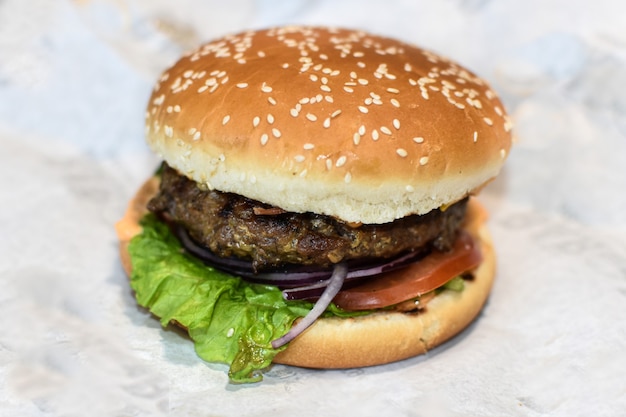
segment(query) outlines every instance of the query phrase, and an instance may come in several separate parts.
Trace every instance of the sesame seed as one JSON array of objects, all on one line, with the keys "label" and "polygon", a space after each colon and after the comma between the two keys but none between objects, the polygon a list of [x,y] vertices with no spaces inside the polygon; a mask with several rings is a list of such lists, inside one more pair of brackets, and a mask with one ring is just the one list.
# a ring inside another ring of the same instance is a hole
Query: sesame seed
[{"label": "sesame seed", "polygon": [[192,139],[195,141],[199,140],[201,136],[201,132],[197,131],[198,132],[195,132]]},{"label": "sesame seed", "polygon": [[398,94],[399,92],[399,90],[395,88],[390,88],[392,87],[388,88],[387,89],[386,91],[393,94]]},{"label": "sesame seed", "polygon": [[223,117],[222,121],[222,125],[226,125],[229,121],[230,119],[230,115],[227,115]]},{"label": "sesame seed", "polygon": [[409,185],[408,184],[405,188],[406,191],[409,192],[414,192],[414,190],[415,190],[413,186]]},{"label": "sesame seed", "polygon": [[165,96],[163,93],[162,95],[161,95],[153,100],[153,104],[157,106],[159,106],[164,102]]},{"label": "sesame seed", "polygon": [[399,101],[394,98],[395,99],[391,99],[390,102],[393,106],[399,108],[400,106],[400,105]]},{"label": "sesame seed", "polygon": [[505,149],[501,149],[500,152],[501,159],[502,158],[504,159],[506,155],[506,151]]},{"label": "sesame seed", "polygon": [[375,129],[373,129],[371,135],[373,140],[375,140],[375,141],[379,139],[379,132]]},{"label": "sesame seed", "polygon": [[393,121],[392,122],[395,129],[398,130],[400,129],[400,121],[397,119],[393,119]]},{"label": "sesame seed", "polygon": [[362,113],[368,113],[368,109],[364,106],[358,106],[359,111]]},{"label": "sesame seed", "polygon": [[456,86],[452,83],[446,80],[441,80],[441,84],[445,87],[452,90],[456,89]]},{"label": "sesame seed", "polygon": [[406,72],[410,72],[412,69],[411,65],[409,63],[405,63],[404,68],[404,69]]},{"label": "sesame seed", "polygon": [[332,96],[328,95],[327,94],[324,98],[327,102],[332,103],[334,102],[334,100]]},{"label": "sesame seed", "polygon": [[327,170],[330,170],[332,167],[332,159],[326,159],[325,163],[326,165]]},{"label": "sesame seed", "polygon": [[173,109],[174,111],[174,112],[178,113],[182,110],[181,109],[180,105],[175,105]]},{"label": "sesame seed", "polygon": [[331,88],[327,85],[321,85],[320,88],[322,91],[329,92],[331,91]]},{"label": "sesame seed", "polygon": [[261,91],[268,93],[272,92],[272,88],[264,83],[263,84],[261,88]]},{"label": "sesame seed", "polygon": [[356,79],[358,78],[356,72],[352,71],[351,73],[350,71],[350,76],[352,79]]},{"label": "sesame seed", "polygon": [[205,86],[201,86],[197,91],[198,93],[202,93],[208,89],[208,86],[204,85]]},{"label": "sesame seed", "polygon": [[303,149],[308,150],[314,149],[314,144],[310,143],[307,143],[303,145]]},{"label": "sesame seed", "polygon": [[172,136],[173,138],[173,128],[170,126],[169,125],[165,125],[164,127],[165,135],[171,138]]},{"label": "sesame seed", "polygon": [[357,66],[361,68],[365,68],[366,66],[366,64],[362,62],[357,62]]},{"label": "sesame seed", "polygon": [[172,113],[173,109],[173,107],[172,106],[168,106],[166,109],[167,114],[168,113]]},{"label": "sesame seed", "polygon": [[248,87],[248,83],[239,83],[235,85],[239,88],[244,88]]},{"label": "sesame seed", "polygon": [[290,109],[290,112],[291,116],[296,117],[297,117],[299,113],[295,108],[291,108],[293,109]]},{"label": "sesame seed", "polygon": [[306,117],[307,119],[311,121],[316,121],[317,119],[317,118],[314,114],[308,113],[307,112]]},{"label": "sesame seed", "polygon": [[344,91],[345,91],[349,93],[352,93],[354,90],[352,88],[345,86],[343,87]]},{"label": "sesame seed", "polygon": [[359,84],[364,85],[370,84],[368,83],[370,82],[366,79],[361,78],[357,80]]},{"label": "sesame seed", "polygon": [[315,82],[318,81],[318,76],[314,74],[312,74],[309,76],[310,80]]},{"label": "sesame seed", "polygon": [[424,156],[425,157],[421,157],[419,161],[420,165],[426,165],[428,161],[428,157]]},{"label": "sesame seed", "polygon": [[373,103],[373,99],[371,97],[367,97],[364,101],[365,104],[367,105],[371,105]]},{"label": "sesame seed", "polygon": [[293,158],[298,162],[303,162],[305,160],[305,156],[301,155],[297,155]]},{"label": "sesame seed", "polygon": [[476,131],[474,131],[473,137],[473,141],[476,142],[477,142],[478,136],[478,132]]},{"label": "sesame seed", "polygon": [[269,140],[269,136],[265,133],[261,135],[260,141],[261,145],[265,145],[268,141]]},{"label": "sesame seed", "polygon": [[311,100],[307,97],[305,97],[301,99],[300,98],[299,103],[304,104],[310,103],[308,102]]},{"label": "sesame seed", "polygon": [[400,156],[404,158],[405,157],[407,157],[408,153],[405,149],[401,148],[397,148],[399,149],[396,149],[396,153]]},{"label": "sesame seed", "polygon": [[366,131],[366,129],[364,125],[361,125],[359,128],[358,132],[361,136],[365,135]]},{"label": "sesame seed", "polygon": [[414,137],[413,140],[415,143],[422,143],[424,142],[424,138],[422,137]]},{"label": "sesame seed", "polygon": [[340,115],[342,111],[340,110],[336,110],[331,114],[331,118],[334,118]]},{"label": "sesame seed", "polygon": [[360,143],[361,135],[357,132],[355,132],[353,136],[353,141],[355,145],[358,145]]},{"label": "sesame seed", "polygon": [[494,125],[493,124],[493,121],[489,118],[488,117],[484,117],[483,119],[486,124],[490,126]]},{"label": "sesame seed", "polygon": [[253,118],[253,127],[257,127],[260,123],[260,117],[257,116]]},{"label": "sesame seed", "polygon": [[331,121],[330,117],[329,117],[325,119],[323,123],[323,127],[325,128],[329,128],[330,126]]},{"label": "sesame seed", "polygon": [[275,128],[273,128],[272,131],[273,136],[277,138],[280,138],[281,137],[281,133],[279,129]]},{"label": "sesame seed", "polygon": [[392,134],[391,130],[387,127],[386,126],[382,126],[380,129],[381,132],[387,135],[391,135]]},{"label": "sesame seed", "polygon": [[336,167],[340,167],[344,165],[347,161],[347,157],[346,156],[342,156],[340,157],[339,157],[335,164]]},{"label": "sesame seed", "polygon": [[512,130],[513,126],[513,124],[508,117],[505,116],[506,120],[504,124],[504,128],[505,132],[509,132]]},{"label": "sesame seed", "polygon": [[344,182],[346,183],[350,183],[352,178],[352,176],[350,172],[348,172],[344,177]]},{"label": "sesame seed", "polygon": [[500,107],[496,106],[494,108],[495,111],[498,116],[502,116],[503,114],[503,113]]},{"label": "sesame seed", "polygon": [[275,120],[273,115],[272,114],[268,114],[266,118],[268,123],[271,124],[273,124]]},{"label": "sesame seed", "polygon": [[340,74],[342,72],[339,70],[334,70],[330,72],[329,75],[334,76],[336,76]]}]

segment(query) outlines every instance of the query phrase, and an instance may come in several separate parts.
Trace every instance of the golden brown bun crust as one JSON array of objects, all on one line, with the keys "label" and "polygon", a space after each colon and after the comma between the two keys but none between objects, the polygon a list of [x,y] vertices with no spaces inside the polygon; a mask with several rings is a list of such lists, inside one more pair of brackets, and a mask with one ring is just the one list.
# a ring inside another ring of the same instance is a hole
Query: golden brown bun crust
[{"label": "golden brown bun crust", "polygon": [[[422,354],[444,342],[464,329],[479,313],[489,294],[495,274],[495,256],[491,239],[485,224],[486,215],[476,200],[472,198],[466,228],[479,240],[483,256],[483,262],[474,273],[474,280],[466,282],[465,289],[461,292],[445,291],[434,298],[426,305],[426,311],[416,314],[392,312],[378,313],[360,317],[343,319],[335,318],[320,319],[306,331],[289,344],[288,348],[277,355],[273,362],[312,368],[344,368],[359,367],[389,363]],[[123,267],[129,276],[132,268],[127,248],[130,239],[142,229],[137,223],[146,211],[146,203],[158,189],[158,178],[151,178],[140,189],[129,205],[125,217],[115,225],[120,242],[120,251]]]},{"label": "golden brown bun crust", "polygon": [[497,175],[511,146],[510,122],[500,101],[484,80],[457,64],[434,53],[391,39],[349,30],[303,27],[286,27],[227,36],[202,46],[186,55],[164,74],[156,85],[147,108],[146,131],[149,145],[172,166],[195,181],[219,190],[232,192],[294,212],[308,211],[337,217],[350,222],[383,223],[412,214],[422,214],[463,198]]}]

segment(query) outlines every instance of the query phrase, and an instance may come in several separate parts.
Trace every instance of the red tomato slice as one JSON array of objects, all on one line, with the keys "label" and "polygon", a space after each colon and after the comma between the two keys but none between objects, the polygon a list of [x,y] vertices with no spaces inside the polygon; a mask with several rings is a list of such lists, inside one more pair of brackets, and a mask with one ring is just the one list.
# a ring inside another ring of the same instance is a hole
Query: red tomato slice
[{"label": "red tomato slice", "polygon": [[480,249],[468,232],[464,231],[458,237],[452,250],[448,252],[434,252],[419,261],[399,270],[393,271],[357,286],[339,292],[333,302],[343,309],[352,311],[382,308],[396,304],[420,296],[441,286],[451,279],[478,266],[482,260]]}]

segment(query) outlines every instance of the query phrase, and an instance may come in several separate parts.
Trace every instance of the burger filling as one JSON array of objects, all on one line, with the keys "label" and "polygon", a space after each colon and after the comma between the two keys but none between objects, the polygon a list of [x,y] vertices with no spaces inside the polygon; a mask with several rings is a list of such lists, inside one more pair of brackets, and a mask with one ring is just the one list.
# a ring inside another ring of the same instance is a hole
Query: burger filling
[{"label": "burger filling", "polygon": [[445,211],[436,210],[424,215],[412,215],[390,223],[357,225],[344,222],[329,216],[310,213],[294,213],[281,210],[236,194],[205,189],[164,163],[159,193],[148,203],[148,209],[169,223],[182,226],[194,240],[220,257],[235,257],[250,261],[255,272],[290,264],[326,267],[342,262],[366,259],[389,259],[406,252],[448,251],[453,245],[465,216],[467,199],[449,206]]},{"label": "burger filling", "polygon": [[[481,259],[480,250],[463,228],[466,214],[471,215],[474,207],[465,200],[448,207],[422,216],[412,216],[383,225],[353,225],[328,216],[292,213],[232,194],[207,190],[164,164],[159,180],[159,192],[149,203],[150,212],[141,219],[141,233],[133,237],[128,247],[132,262],[131,284],[139,303],[161,318],[163,326],[173,321],[187,329],[199,355],[209,362],[222,362],[230,365],[229,375],[232,382],[250,382],[261,380],[260,371],[268,366],[279,351],[321,317],[351,317],[392,309],[412,314],[419,311],[442,288],[454,289],[465,274],[477,266]],[[209,252],[213,258],[246,265],[253,277],[232,272],[211,262],[208,268],[204,252]],[[294,263],[310,265],[294,269],[274,267]],[[188,243],[190,239],[204,253],[196,254]],[[285,279],[294,281],[294,286],[283,285]],[[263,283],[264,278],[281,284]]]}]

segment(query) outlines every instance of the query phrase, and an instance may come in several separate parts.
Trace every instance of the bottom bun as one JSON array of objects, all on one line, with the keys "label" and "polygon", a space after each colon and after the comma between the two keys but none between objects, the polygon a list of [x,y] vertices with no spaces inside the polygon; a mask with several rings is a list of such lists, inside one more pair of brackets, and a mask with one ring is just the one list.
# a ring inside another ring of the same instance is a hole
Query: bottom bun
[{"label": "bottom bun", "polygon": [[[396,312],[380,312],[353,318],[323,318],[318,320],[274,358],[272,362],[310,368],[350,368],[384,364],[423,354],[446,341],[467,327],[477,316],[488,298],[495,275],[495,254],[489,232],[485,224],[486,214],[476,199],[471,198],[465,228],[475,237],[481,248],[483,260],[480,266],[473,271],[473,280],[466,280],[463,291],[443,291],[428,302],[424,309],[414,313]],[[159,180],[154,176],[143,185],[130,203],[123,219],[115,225],[120,243],[120,254],[123,267],[128,275],[131,271],[131,262],[127,247],[132,237],[141,232],[139,221],[147,211],[146,204],[158,190]]]}]

